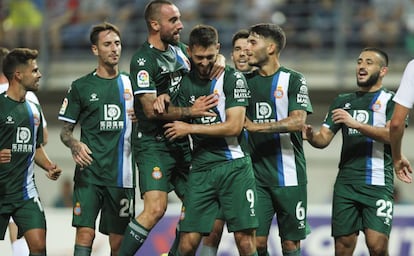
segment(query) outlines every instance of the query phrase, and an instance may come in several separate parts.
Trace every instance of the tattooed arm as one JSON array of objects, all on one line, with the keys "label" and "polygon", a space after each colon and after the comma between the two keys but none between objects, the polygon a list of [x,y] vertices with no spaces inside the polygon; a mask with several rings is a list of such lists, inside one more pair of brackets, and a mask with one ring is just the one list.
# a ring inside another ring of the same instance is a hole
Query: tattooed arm
[{"label": "tattooed arm", "polygon": [[74,138],[73,133],[73,129],[74,131],[75,124],[67,122],[64,122],[64,124],[61,131],[60,136],[62,143],[71,149],[72,156],[76,164],[80,166],[82,168],[87,166],[91,164],[93,160],[91,156],[92,152],[91,151],[87,145]]}]

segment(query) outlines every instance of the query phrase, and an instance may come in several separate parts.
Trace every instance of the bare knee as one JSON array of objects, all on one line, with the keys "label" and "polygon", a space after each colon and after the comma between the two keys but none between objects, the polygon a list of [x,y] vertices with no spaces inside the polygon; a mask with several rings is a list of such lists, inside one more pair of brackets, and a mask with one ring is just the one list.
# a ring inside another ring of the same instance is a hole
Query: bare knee
[{"label": "bare knee", "polygon": [[285,252],[292,252],[297,250],[300,249],[300,241],[299,241],[286,240],[282,241],[282,250]]},{"label": "bare knee", "polygon": [[180,255],[185,256],[191,256],[195,255],[199,244],[201,239],[201,234],[197,233],[192,233],[182,232],[181,235],[180,239],[179,248]]},{"label": "bare knee", "polygon": [[357,235],[355,232],[354,234],[343,236],[335,237],[335,255],[337,256],[348,255],[352,255],[353,252],[355,248],[357,240]]},{"label": "bare knee", "polygon": [[29,249],[31,253],[42,253],[46,252],[46,231],[43,229],[32,229],[25,232],[24,236],[28,245]]},{"label": "bare knee", "polygon": [[144,194],[144,209],[141,213],[137,218],[137,221],[146,228],[150,229],[153,228],[164,215],[167,208],[167,199],[168,201],[167,193],[162,191],[149,191]]},{"label": "bare knee", "polygon": [[267,251],[267,243],[268,237],[266,236],[256,236],[256,246],[258,253],[263,253]]},{"label": "bare knee", "polygon": [[234,232],[234,235],[239,252],[240,255],[249,255],[253,254],[256,250],[255,231],[256,230],[251,229],[247,229],[249,230],[246,230]]},{"label": "bare knee", "polygon": [[91,228],[87,227],[78,227],[76,231],[76,244],[79,245],[87,247],[91,247],[93,243],[93,241],[95,237],[95,230]]},{"label": "bare knee", "polygon": [[207,236],[203,238],[203,243],[204,245],[216,248],[218,248],[222,235],[224,224],[225,222],[222,220],[217,219],[214,223],[213,229],[210,233],[209,236]]}]

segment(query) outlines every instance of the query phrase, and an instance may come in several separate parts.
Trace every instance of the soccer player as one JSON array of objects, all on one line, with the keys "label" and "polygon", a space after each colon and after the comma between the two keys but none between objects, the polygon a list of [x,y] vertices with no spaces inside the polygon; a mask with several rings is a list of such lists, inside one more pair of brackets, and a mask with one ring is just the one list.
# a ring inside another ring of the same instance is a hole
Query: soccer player
[{"label": "soccer player", "polygon": [[[18,229],[16,224],[11,217],[10,219],[9,226],[9,234],[12,247],[13,256],[28,255],[29,253],[29,249],[25,240],[24,237],[17,238],[18,233]],[[9,86],[7,79],[3,73],[2,69],[2,63],[5,57],[9,52],[8,48],[0,47],[0,93],[6,92]],[[48,137],[47,122],[42,111],[43,123],[43,146],[46,145]],[[26,100],[29,100],[39,105],[40,105],[39,101],[36,95],[31,91],[26,91]]]},{"label": "soccer player", "polygon": [[359,55],[356,66],[356,76],[358,91],[351,93],[340,94],[331,105],[321,128],[315,133],[310,125],[304,126],[303,130],[309,143],[316,148],[323,148],[329,145],[336,133],[341,130],[343,140],[339,170],[334,187],[332,213],[332,235],[335,241],[335,255],[352,255],[357,242],[359,231],[365,232],[365,241],[371,255],[388,255],[388,244],[393,218],[393,166],[391,154],[389,130],[391,117],[394,109],[393,92],[383,88],[382,81],[388,70],[388,57],[385,52],[377,48],[364,48]]},{"label": "soccer player", "polygon": [[46,221],[43,208],[40,201],[34,178],[34,167],[35,163],[46,171],[48,179],[57,180],[61,173],[61,169],[49,159],[43,147],[43,119],[41,106],[26,98],[26,92],[31,91],[37,91],[41,74],[37,65],[38,50],[23,48],[16,48],[7,54],[3,62],[3,72],[7,79],[9,86],[5,93],[0,94],[0,148],[0,202],[1,206],[0,211],[1,218],[0,225],[0,237],[2,241],[11,216],[18,226],[19,237],[23,234],[30,249],[30,255],[46,255]]},{"label": "soccer player", "polygon": [[[134,217],[135,181],[135,171],[132,159],[131,145],[132,119],[128,111],[133,109],[133,91],[128,74],[119,71],[119,62],[122,48],[120,32],[116,26],[106,22],[92,27],[90,34],[91,49],[93,54],[97,57],[97,68],[91,72],[74,81],[69,89],[59,112],[59,120],[65,121],[60,134],[63,144],[70,148],[74,160],[76,164],[74,180],[73,205],[73,215],[72,226],[76,227],[76,237],[73,255],[82,256],[90,255],[95,234],[95,224],[99,211],[100,215],[99,231],[104,234],[109,235],[109,242],[111,249],[111,255],[118,255],[119,250],[125,229],[130,219]],[[78,123],[81,129],[80,141],[74,137],[73,130]]]},{"label": "soccer player", "polygon": [[194,118],[191,123],[176,121],[166,124],[165,136],[170,140],[174,140],[191,135],[194,144],[191,169],[188,182],[188,190],[184,200],[180,222],[180,232],[179,255],[194,255],[203,235],[210,233],[220,207],[222,211],[230,232],[234,232],[235,241],[240,255],[256,255],[255,240],[255,229],[259,223],[255,215],[256,195],[255,183],[250,158],[243,150],[242,145],[244,137],[242,133],[246,106],[248,102],[249,91],[244,76],[239,72],[226,65],[225,71],[218,79],[210,80],[209,74],[219,52],[219,47],[217,30],[211,26],[199,25],[192,29],[189,40],[189,55],[192,60],[193,68],[189,74],[183,78],[180,84],[179,99],[181,106],[191,106],[196,98],[214,93],[218,99],[218,105],[211,110],[215,112],[218,116]]},{"label": "soccer player", "polygon": [[[233,62],[234,66],[238,71],[246,73],[252,71],[254,67],[250,66],[247,59],[247,39],[249,35],[248,30],[242,29],[234,34],[232,38],[232,47],[231,58]],[[208,236],[203,237],[203,241],[200,250],[200,256],[213,256],[217,255],[218,247],[221,239],[224,226],[225,222],[224,217],[221,212],[220,212],[216,220],[215,220],[213,229]]]},{"label": "soccer player", "polygon": [[[168,194],[173,189],[179,198],[183,198],[191,159],[191,150],[188,138],[183,138],[170,142],[165,138],[163,125],[169,120],[190,118],[196,116],[215,116],[207,110],[218,104],[212,95],[198,99],[196,104],[187,108],[169,107],[167,112],[163,111],[163,106],[159,109],[153,105],[157,100],[157,96],[163,94],[168,95],[167,105],[175,103],[180,82],[185,74],[190,71],[190,62],[185,54],[186,46],[180,42],[180,33],[183,28],[178,8],[170,2],[165,0],[155,0],[146,5],[144,15],[148,31],[147,41],[134,54],[130,63],[130,77],[134,87],[135,103],[135,113],[139,121],[134,132],[133,141],[134,157],[137,163],[139,174],[139,182],[140,192],[144,202],[144,209],[129,223],[121,248],[121,256],[134,255],[145,241],[151,230],[163,216],[167,208]],[[217,60],[216,68],[211,71],[210,77],[216,77],[223,69],[225,60],[222,58]],[[162,99],[161,106],[165,103]]]},{"label": "soccer player", "polygon": [[402,139],[404,134],[404,130],[406,126],[406,119],[414,103],[413,91],[414,89],[414,60],[411,60],[406,67],[398,89],[394,98],[392,99],[396,102],[395,107],[391,121],[390,130],[390,140],[393,160],[396,176],[402,181],[408,183],[412,183],[412,168],[407,158],[403,155],[401,147],[402,145]]},{"label": "soccer player", "polygon": [[250,74],[245,74],[251,93],[247,114],[245,128],[248,132],[248,143],[256,179],[258,199],[256,211],[259,221],[259,225],[256,235],[256,244],[259,255],[268,255],[267,248],[268,236],[272,220],[276,213],[283,255],[300,255],[300,242],[310,233],[307,221],[307,185],[306,164],[303,147],[301,131],[308,114],[313,112],[308,95],[308,90],[305,78],[302,74],[281,65],[279,57],[286,44],[285,32],[279,26],[272,24],[258,24],[250,27],[247,48],[248,64],[258,68]]}]

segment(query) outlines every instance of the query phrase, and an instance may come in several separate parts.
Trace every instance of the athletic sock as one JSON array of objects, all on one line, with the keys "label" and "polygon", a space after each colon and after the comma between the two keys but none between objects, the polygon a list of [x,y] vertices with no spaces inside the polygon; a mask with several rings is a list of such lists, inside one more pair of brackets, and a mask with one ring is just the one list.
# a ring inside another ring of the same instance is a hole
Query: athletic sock
[{"label": "athletic sock", "polygon": [[29,256],[46,256],[46,253],[41,253],[37,254],[33,253],[29,253]]},{"label": "athletic sock", "polygon": [[24,237],[21,238],[16,240],[12,243],[12,255],[15,256],[25,255],[29,255],[29,249],[26,241]]},{"label": "athletic sock", "polygon": [[150,231],[146,229],[137,222],[136,219],[132,219],[130,223],[128,225],[124,234],[124,237],[121,244],[119,252],[119,256],[130,256],[135,255],[135,254],[145,241]]},{"label": "athletic sock", "polygon": [[259,256],[257,251],[254,252],[254,253],[249,256]]},{"label": "athletic sock", "polygon": [[218,251],[218,248],[213,247],[205,245],[201,245],[200,252],[199,256],[216,256]]},{"label": "athletic sock", "polygon": [[171,247],[169,251],[168,256],[178,256],[179,254],[178,250],[179,246],[180,238],[180,229],[179,224],[178,222],[175,231],[175,238]]},{"label": "athletic sock", "polygon": [[267,250],[263,250],[265,251],[260,252],[259,251],[257,255],[260,256],[269,256],[269,254]]},{"label": "athletic sock", "polygon": [[300,250],[301,252],[300,248],[295,249],[297,250],[291,251],[283,251],[283,256],[300,256]]},{"label": "athletic sock", "polygon": [[79,256],[90,256],[91,254],[92,249],[91,247],[83,246],[75,244],[74,251],[74,255]]}]

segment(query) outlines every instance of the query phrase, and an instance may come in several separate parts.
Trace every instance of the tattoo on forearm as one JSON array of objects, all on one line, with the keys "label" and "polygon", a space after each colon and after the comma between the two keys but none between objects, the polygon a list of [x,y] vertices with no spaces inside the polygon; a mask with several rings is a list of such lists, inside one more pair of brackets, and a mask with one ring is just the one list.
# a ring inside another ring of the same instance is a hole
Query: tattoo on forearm
[{"label": "tattoo on forearm", "polygon": [[190,118],[191,116],[191,108],[189,107],[183,107],[185,108],[181,108],[181,117],[184,119]]},{"label": "tattoo on forearm", "polygon": [[64,126],[62,128],[60,135],[61,140],[63,143],[63,144],[72,149],[73,145],[76,140],[73,136],[73,131],[75,126],[76,125],[71,123],[65,122]]}]

